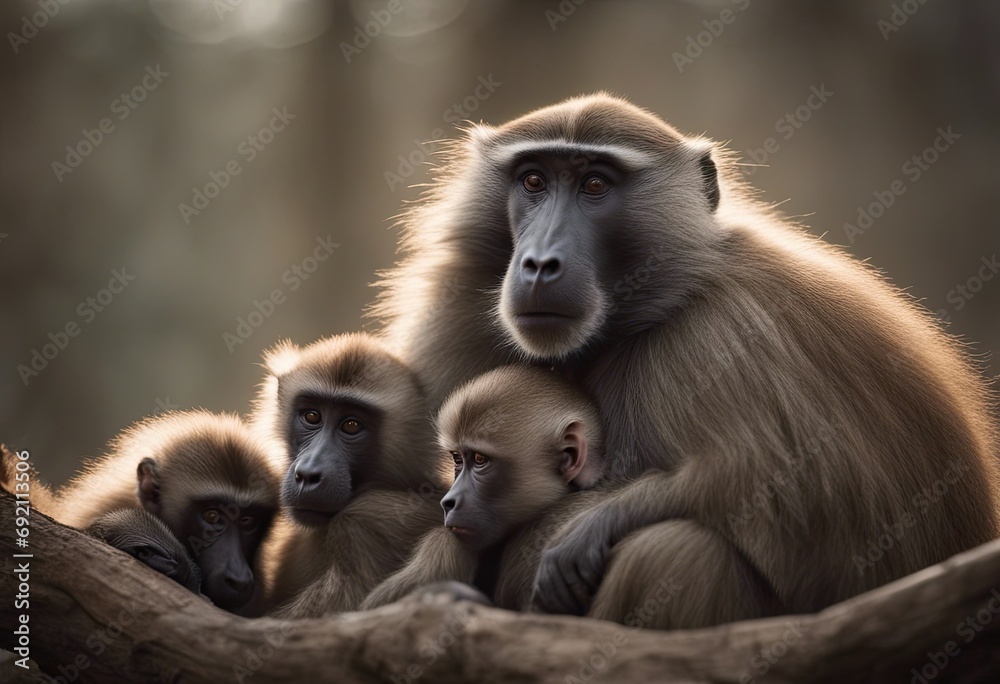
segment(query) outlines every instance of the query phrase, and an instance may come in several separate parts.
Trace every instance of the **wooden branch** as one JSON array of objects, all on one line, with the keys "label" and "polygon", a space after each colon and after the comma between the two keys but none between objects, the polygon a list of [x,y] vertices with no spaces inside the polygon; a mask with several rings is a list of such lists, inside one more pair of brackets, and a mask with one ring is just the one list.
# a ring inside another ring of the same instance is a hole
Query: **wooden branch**
[{"label": "wooden branch", "polygon": [[[20,562],[30,562],[29,656],[47,673],[67,681],[150,682],[435,682],[610,682],[969,682],[988,681],[1000,668],[1000,541],[990,543],[885,587],[810,616],[782,617],[685,632],[657,632],[581,618],[516,614],[457,599],[455,592],[424,592],[374,611],[298,621],[238,618],[213,607],[124,554],[32,512],[28,549],[17,549],[13,497],[0,490],[0,578],[0,648],[15,650],[14,629],[22,612],[13,603],[20,581],[13,572]],[[26,551],[34,558],[17,560],[12,554]]]}]

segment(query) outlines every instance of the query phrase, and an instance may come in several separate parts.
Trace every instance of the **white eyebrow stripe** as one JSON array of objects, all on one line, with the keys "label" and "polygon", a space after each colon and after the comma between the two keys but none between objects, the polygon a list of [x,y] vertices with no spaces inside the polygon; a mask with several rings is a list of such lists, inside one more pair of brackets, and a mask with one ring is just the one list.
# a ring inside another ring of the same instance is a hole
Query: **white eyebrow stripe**
[{"label": "white eyebrow stripe", "polygon": [[557,139],[518,142],[499,146],[493,154],[499,163],[508,163],[515,157],[526,152],[553,153],[569,156],[575,155],[601,157],[609,157],[619,160],[631,170],[635,170],[651,166],[655,163],[655,159],[652,155],[634,148],[616,145],[598,145],[572,142],[561,138]]}]

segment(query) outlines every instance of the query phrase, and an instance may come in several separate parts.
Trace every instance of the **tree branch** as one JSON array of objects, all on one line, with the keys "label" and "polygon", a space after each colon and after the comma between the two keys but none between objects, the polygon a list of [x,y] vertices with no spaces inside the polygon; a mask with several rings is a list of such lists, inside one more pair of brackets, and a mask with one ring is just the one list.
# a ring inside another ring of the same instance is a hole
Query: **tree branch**
[{"label": "tree branch", "polygon": [[[49,675],[86,681],[283,682],[584,682],[599,676],[601,681],[768,682],[921,682],[910,669],[929,682],[977,682],[1000,669],[1000,541],[992,542],[902,580],[810,616],[780,617],[693,631],[658,632],[581,618],[516,614],[457,599],[458,592],[425,592],[373,611],[297,621],[240,618],[210,606],[175,583],[100,542],[32,511],[28,549],[16,548],[14,497],[0,490],[0,552],[4,561],[0,584],[0,647],[13,651],[17,645],[15,631],[23,612],[29,616],[30,657]],[[18,610],[13,599],[21,583],[14,570],[25,561],[29,562],[30,610]],[[12,554],[30,552],[31,559],[12,558]]]}]

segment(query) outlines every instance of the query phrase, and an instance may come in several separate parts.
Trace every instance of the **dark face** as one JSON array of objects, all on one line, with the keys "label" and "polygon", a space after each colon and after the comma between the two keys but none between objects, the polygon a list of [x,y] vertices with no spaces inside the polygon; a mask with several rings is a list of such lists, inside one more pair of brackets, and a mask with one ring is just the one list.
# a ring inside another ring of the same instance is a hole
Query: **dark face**
[{"label": "dark face", "polygon": [[198,567],[191,559],[183,548],[172,549],[160,544],[154,539],[136,540],[117,546],[123,551],[160,573],[172,579],[194,593],[201,594],[201,574]]},{"label": "dark face", "polygon": [[282,500],[297,522],[307,525],[323,525],[350,501],[354,489],[365,481],[367,473],[376,462],[378,451],[378,428],[380,417],[375,409],[353,402],[333,401],[321,398],[302,396],[297,399],[292,413],[289,437],[289,450],[293,458],[282,484]]},{"label": "dark face", "polygon": [[201,594],[201,575],[199,569],[184,547],[164,523],[147,511],[136,509],[120,509],[100,517],[87,529],[88,533],[137,559],[156,571],[172,579],[194,593]]},{"label": "dark face", "polygon": [[444,524],[456,536],[475,550],[483,550],[501,541],[511,532],[514,522],[505,519],[503,502],[505,495],[509,495],[509,477],[503,461],[495,460],[471,449],[464,448],[451,453],[455,463],[455,481],[441,502],[445,513]]},{"label": "dark face", "polygon": [[514,245],[513,255],[503,282],[501,310],[506,326],[525,351],[542,358],[561,358],[580,348],[601,329],[611,304],[606,282],[615,267],[614,260],[622,256],[621,242],[624,232],[630,228],[623,219],[624,200],[630,189],[628,175],[611,160],[592,155],[551,153],[533,153],[519,159],[511,166],[508,206]]},{"label": "dark face", "polygon": [[184,515],[183,529],[177,531],[200,569],[203,578],[202,591],[214,604],[225,610],[234,611],[243,607],[252,599],[254,588],[253,562],[272,521],[273,510],[265,506],[251,504],[242,506],[230,501],[216,500],[193,500]]}]

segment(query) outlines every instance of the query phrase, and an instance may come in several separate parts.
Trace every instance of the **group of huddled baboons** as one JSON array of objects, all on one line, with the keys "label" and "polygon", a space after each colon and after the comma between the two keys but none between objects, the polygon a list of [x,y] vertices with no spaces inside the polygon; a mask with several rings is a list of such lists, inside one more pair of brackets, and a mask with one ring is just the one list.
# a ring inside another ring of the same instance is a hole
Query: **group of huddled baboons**
[{"label": "group of huddled baboons", "polygon": [[[90,532],[233,613],[295,618],[377,607],[431,583],[451,580],[471,584],[498,607],[599,617],[624,623],[668,582],[672,590],[640,626],[683,629],[775,614],[813,612],[997,537],[1000,476],[994,408],[988,386],[959,343],[874,270],[781,219],[740,186],[727,153],[706,140],[685,137],[651,113],[601,93],[540,109],[499,127],[478,124],[450,148],[425,198],[404,215],[401,261],[382,277],[371,315],[381,323],[378,333],[337,335],[305,346],[284,343],[265,353],[266,376],[248,418],[191,411],[154,416],[125,431],[102,458],[57,492],[35,483],[30,496],[35,509]],[[871,543],[904,519],[914,521],[878,562],[860,563]],[[933,506],[918,505],[948,473],[949,491]],[[455,283],[455,302],[438,301]]]}]

